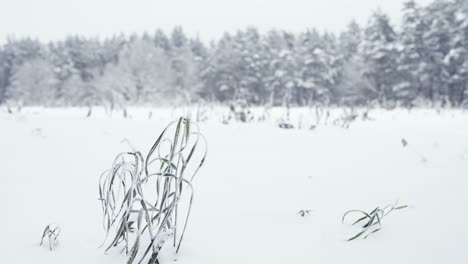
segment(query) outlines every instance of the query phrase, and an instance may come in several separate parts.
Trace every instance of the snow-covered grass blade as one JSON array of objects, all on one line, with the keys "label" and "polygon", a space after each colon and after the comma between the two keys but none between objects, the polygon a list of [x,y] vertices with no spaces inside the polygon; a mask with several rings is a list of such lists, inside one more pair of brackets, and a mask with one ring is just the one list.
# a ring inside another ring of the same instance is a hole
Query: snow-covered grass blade
[{"label": "snow-covered grass blade", "polygon": [[[102,205],[103,216],[103,225],[106,232],[106,238],[103,244],[107,253],[113,247],[121,245],[129,258],[127,263],[133,263],[138,259],[137,263],[158,263],[158,254],[167,240],[172,237],[174,247],[179,251],[189,219],[194,193],[192,181],[204,162],[207,154],[206,140],[199,130],[198,126],[190,121],[190,119],[182,117],[172,122],[166,127],[153,145],[145,158],[141,153],[137,151],[122,153],[115,158],[111,169],[103,173],[100,179],[99,190],[99,199]],[[181,207],[181,199],[185,193],[189,194],[189,199],[185,207]]]},{"label": "snow-covered grass blade", "polygon": [[44,228],[43,233],[41,239],[40,245],[42,246],[46,238],[48,239],[49,249],[51,252],[58,244],[58,238],[60,234],[60,228],[58,225],[54,224],[49,224]]},{"label": "snow-covered grass blade", "polygon": [[355,235],[348,239],[347,241],[351,241],[360,237],[362,237],[365,239],[370,235],[382,229],[382,219],[391,212],[395,210],[405,209],[408,205],[398,205],[398,201],[394,204],[390,204],[382,208],[378,207],[368,213],[364,211],[360,210],[352,210],[348,211],[344,214],[342,218],[342,222],[344,223],[347,216],[351,214],[358,214],[362,216],[354,221],[351,225],[356,225],[359,223],[363,224],[361,228],[363,229]]}]

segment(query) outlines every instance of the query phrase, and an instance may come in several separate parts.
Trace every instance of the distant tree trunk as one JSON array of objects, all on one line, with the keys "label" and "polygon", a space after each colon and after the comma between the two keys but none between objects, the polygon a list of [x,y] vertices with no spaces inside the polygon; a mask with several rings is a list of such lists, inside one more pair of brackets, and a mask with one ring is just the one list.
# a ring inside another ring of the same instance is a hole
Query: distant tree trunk
[{"label": "distant tree trunk", "polygon": [[275,102],[275,90],[274,87],[271,93],[270,92],[269,105],[273,107]]},{"label": "distant tree trunk", "polygon": [[455,95],[456,86],[453,84],[449,84],[448,89],[448,101],[453,105],[455,105],[456,104]]},{"label": "distant tree trunk", "polygon": [[464,82],[464,84],[463,88],[461,92],[461,102],[463,102],[468,101],[468,97],[466,96],[468,93],[468,80]]},{"label": "distant tree trunk", "polygon": [[384,98],[381,85],[380,78],[378,73],[375,73],[374,78],[375,85],[375,89],[377,93],[379,102],[382,103],[384,103]]},{"label": "distant tree trunk", "polygon": [[433,105],[434,103],[434,84],[432,80],[431,83],[429,90],[428,88],[429,92],[429,97]]}]

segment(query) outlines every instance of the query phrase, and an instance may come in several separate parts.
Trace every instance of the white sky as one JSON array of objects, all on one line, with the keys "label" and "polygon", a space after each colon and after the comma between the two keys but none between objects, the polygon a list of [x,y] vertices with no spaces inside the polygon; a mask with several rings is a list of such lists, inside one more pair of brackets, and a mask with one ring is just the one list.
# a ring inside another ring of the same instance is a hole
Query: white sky
[{"label": "white sky", "polygon": [[[4,42],[8,36],[22,37],[27,36],[36,37],[44,41],[61,39],[68,34],[76,34],[88,36],[108,36],[114,33],[153,32],[155,28],[161,28],[167,32],[177,25],[182,26],[187,33],[192,36],[198,35],[204,40],[216,39],[225,31],[233,32],[237,29],[255,25],[262,31],[274,28],[299,32],[311,27],[336,32],[344,29],[351,19],[355,19],[363,25],[373,10],[379,8],[390,15],[395,25],[399,23],[402,4],[405,0],[249,0],[233,0],[229,1],[215,0],[77,0],[0,0],[0,43]],[[419,0],[419,4],[427,4],[432,0]]]}]

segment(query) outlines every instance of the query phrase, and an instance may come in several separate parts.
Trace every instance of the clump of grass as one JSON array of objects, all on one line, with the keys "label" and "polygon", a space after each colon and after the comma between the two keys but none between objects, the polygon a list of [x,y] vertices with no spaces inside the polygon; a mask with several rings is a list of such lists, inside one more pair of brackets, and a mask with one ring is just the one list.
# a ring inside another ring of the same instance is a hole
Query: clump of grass
[{"label": "clump of grass", "polygon": [[92,108],[90,105],[88,108],[88,113],[87,111],[86,117],[89,118],[92,114]]},{"label": "clump of grass", "polygon": [[[412,150],[415,154],[417,156],[420,158],[421,162],[426,163],[428,162],[427,158],[418,151],[413,148],[412,149]],[[401,143],[403,147],[404,148],[410,148],[408,141],[404,138],[401,139]]]},{"label": "clump of grass", "polygon": [[357,214],[362,216],[353,222],[352,225],[356,225],[360,223],[362,224],[362,230],[355,235],[348,239],[347,241],[351,241],[360,237],[362,237],[365,239],[370,235],[375,233],[382,229],[382,219],[386,216],[391,212],[395,210],[399,210],[403,209],[407,207],[407,205],[398,205],[398,201],[394,204],[390,204],[382,208],[377,207],[369,213],[361,210],[352,210],[348,211],[344,214],[342,218],[342,222],[344,223],[347,216],[351,214]]},{"label": "clump of grass", "polygon": [[293,129],[294,127],[293,125],[285,122],[282,122],[278,124],[279,129],[280,128],[287,129]]},{"label": "clump of grass", "polygon": [[207,110],[203,108],[199,105],[198,105],[196,113],[196,122],[204,122],[208,120],[208,114]]},{"label": "clump of grass", "polygon": [[236,100],[231,103],[229,107],[229,112],[228,117],[223,119],[223,123],[225,123],[225,121],[236,120],[234,121],[245,123],[254,121],[254,116],[251,110],[250,106],[248,102],[244,100]]},{"label": "clump of grass", "polygon": [[401,142],[403,147],[406,147],[408,144],[408,142],[403,138],[402,137]]},{"label": "clump of grass", "polygon": [[296,213],[302,217],[308,216],[310,214],[311,210],[306,210],[304,209],[297,212],[299,213]]},{"label": "clump of grass", "polygon": [[370,108],[368,107],[362,114],[362,121],[374,121],[374,118],[373,118],[369,116]]},{"label": "clump of grass", "polygon": [[[172,238],[174,247],[179,251],[189,219],[193,198],[193,189],[192,181],[204,162],[207,150],[205,141],[196,124],[191,123],[190,119],[181,117],[167,126],[163,131],[151,148],[146,157],[137,151],[122,153],[115,158],[111,169],[103,173],[100,180],[99,189],[99,199],[102,205],[103,217],[103,225],[106,232],[106,238],[103,244],[107,253],[112,247],[122,246],[122,250],[129,256],[128,263],[134,263],[138,257],[138,263],[158,263],[158,254],[167,240]],[[185,193],[189,194],[189,200],[185,207],[180,207],[181,199]],[[140,250],[141,246],[144,250]]]},{"label": "clump of grass", "polygon": [[54,224],[49,224],[44,228],[43,233],[41,239],[40,245],[42,246],[46,238],[48,239],[48,242],[50,251],[52,251],[58,244],[58,237],[60,234],[60,228],[58,225]]},{"label": "clump of grass", "polygon": [[342,127],[343,128],[348,129],[351,123],[357,120],[358,114],[356,114],[356,112],[354,108],[350,108],[349,112],[346,108],[343,111],[342,115],[334,120],[333,123],[336,126]]},{"label": "clump of grass", "polygon": [[315,127],[317,127],[321,122],[323,115],[324,109],[319,105],[317,105],[315,109]]}]

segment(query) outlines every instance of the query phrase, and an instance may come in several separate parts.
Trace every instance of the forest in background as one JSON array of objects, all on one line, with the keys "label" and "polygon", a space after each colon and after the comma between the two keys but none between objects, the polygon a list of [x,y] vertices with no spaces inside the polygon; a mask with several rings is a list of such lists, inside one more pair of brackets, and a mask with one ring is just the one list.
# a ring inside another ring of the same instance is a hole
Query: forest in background
[{"label": "forest in background", "polygon": [[234,100],[240,100],[250,105],[291,106],[330,105],[349,106],[375,104],[401,106],[439,106],[468,107],[468,0],[436,0],[426,6],[420,6],[414,1],[407,1],[402,8],[402,26],[395,27],[388,16],[381,11],[375,11],[364,27],[352,21],[342,33],[320,32],[312,28],[298,34],[279,30],[262,33],[253,27],[231,33],[225,33],[219,40],[208,43],[198,38],[189,38],[179,26],[169,33],[160,30],[150,33],[127,35],[120,34],[105,39],[70,36],[62,41],[44,43],[31,38],[9,39],[0,48],[0,103],[15,106],[87,106],[102,105],[112,109],[135,105],[157,106],[161,105],[203,103],[230,103]]}]

